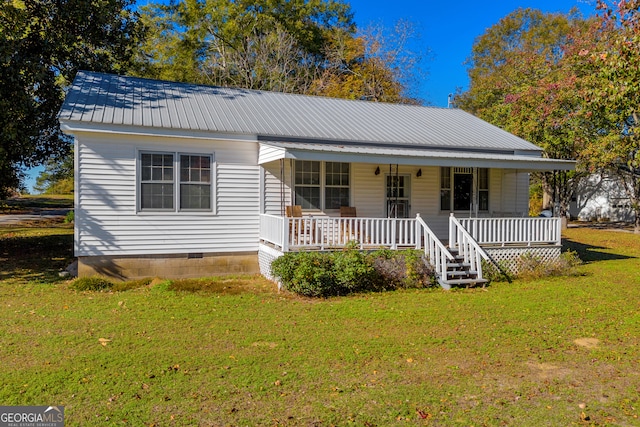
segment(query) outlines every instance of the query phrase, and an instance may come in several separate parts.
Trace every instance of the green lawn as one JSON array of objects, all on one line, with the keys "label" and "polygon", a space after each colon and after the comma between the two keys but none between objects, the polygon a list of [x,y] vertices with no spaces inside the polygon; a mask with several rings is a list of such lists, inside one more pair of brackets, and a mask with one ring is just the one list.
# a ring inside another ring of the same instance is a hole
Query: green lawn
[{"label": "green lawn", "polygon": [[[320,300],[304,299],[277,292],[273,284],[255,277],[217,283],[210,292],[175,292],[164,282],[125,292],[76,292],[49,270],[37,275],[44,263],[23,261],[13,259],[25,230],[11,232],[0,228],[0,358],[4,364],[1,376],[0,402],[4,405],[65,405],[66,425],[199,426],[237,425],[368,426],[418,425],[501,426],[640,425],[640,235],[584,229],[568,229],[567,242],[585,261],[580,276],[493,284],[485,289],[457,290],[412,290]],[[48,243],[71,244],[70,229],[52,228],[56,236]]]},{"label": "green lawn", "polygon": [[72,194],[66,195],[45,195],[28,195],[4,200],[0,200],[0,214],[8,214],[30,212],[34,210],[52,208],[73,208],[74,201],[74,197]]}]

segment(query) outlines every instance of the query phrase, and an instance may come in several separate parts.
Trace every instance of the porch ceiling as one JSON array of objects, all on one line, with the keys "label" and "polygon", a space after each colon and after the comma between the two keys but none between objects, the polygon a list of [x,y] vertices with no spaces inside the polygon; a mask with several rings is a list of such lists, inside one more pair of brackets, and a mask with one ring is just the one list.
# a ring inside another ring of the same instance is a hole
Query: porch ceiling
[{"label": "porch ceiling", "polygon": [[539,157],[539,152],[501,152],[479,151],[470,149],[466,150],[419,149],[405,148],[395,148],[382,146],[300,142],[270,141],[260,141],[260,164],[279,159],[289,159],[345,162],[354,163],[391,164],[425,166],[466,167],[476,167],[514,169],[525,171],[568,170],[575,170],[575,161],[567,160],[550,159]]}]

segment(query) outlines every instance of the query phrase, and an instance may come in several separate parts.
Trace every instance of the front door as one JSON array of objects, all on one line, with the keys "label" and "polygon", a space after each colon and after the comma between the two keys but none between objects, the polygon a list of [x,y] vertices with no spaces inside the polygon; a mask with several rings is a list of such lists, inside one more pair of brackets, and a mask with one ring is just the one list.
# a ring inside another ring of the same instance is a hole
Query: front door
[{"label": "front door", "polygon": [[472,205],[473,183],[473,175],[471,171],[460,172],[456,171],[454,175],[453,183],[454,193],[453,207],[454,211],[466,211],[470,210]]},{"label": "front door", "polygon": [[386,202],[387,218],[408,218],[410,213],[410,201],[409,197],[410,191],[409,185],[410,175],[406,174],[400,175],[386,175]]}]

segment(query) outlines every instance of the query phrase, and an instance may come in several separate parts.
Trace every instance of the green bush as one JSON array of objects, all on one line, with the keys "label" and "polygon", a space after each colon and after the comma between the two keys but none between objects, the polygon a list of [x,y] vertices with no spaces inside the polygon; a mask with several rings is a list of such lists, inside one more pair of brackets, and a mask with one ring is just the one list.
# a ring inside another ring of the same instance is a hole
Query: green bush
[{"label": "green bush", "polygon": [[337,285],[334,275],[333,260],[330,254],[319,252],[289,252],[273,261],[271,267],[273,275],[279,278],[284,288],[290,291],[304,296],[315,297],[326,297],[341,294],[340,289]]},{"label": "green bush", "polygon": [[343,251],[331,253],[333,264],[333,274],[337,283],[336,284],[339,289],[338,294],[343,294],[355,292],[369,291],[375,289],[380,282],[380,278],[373,265],[364,253],[351,246],[347,246],[347,248]]},{"label": "green bush", "polygon": [[113,287],[114,283],[108,280],[103,277],[97,276],[92,276],[90,277],[84,277],[74,280],[70,287],[75,290],[82,291],[96,291],[109,290]]},{"label": "green bush", "polygon": [[75,218],[74,215],[74,211],[72,210],[70,210],[66,215],[63,222],[66,223],[73,223]]},{"label": "green bush", "polygon": [[330,253],[314,252],[290,252],[276,259],[271,266],[272,274],[279,279],[284,289],[304,296],[315,297],[325,297],[341,295],[357,292],[367,292],[402,288],[430,286],[434,281],[433,270],[425,260],[421,252],[413,250],[400,251],[380,250],[367,254],[358,250],[354,245],[349,245],[345,250]]}]

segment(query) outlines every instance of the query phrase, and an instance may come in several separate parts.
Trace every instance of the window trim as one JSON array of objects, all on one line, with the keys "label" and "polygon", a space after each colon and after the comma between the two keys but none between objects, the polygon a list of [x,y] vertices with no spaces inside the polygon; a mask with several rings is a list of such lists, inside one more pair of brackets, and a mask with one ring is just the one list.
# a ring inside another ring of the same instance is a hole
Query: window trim
[{"label": "window trim", "polygon": [[[136,178],[135,188],[136,210],[136,215],[208,215],[217,215],[217,165],[215,152],[209,152],[198,150],[183,150],[179,151],[167,150],[156,150],[144,148],[136,148]],[[142,209],[142,154],[168,154],[173,156],[173,166],[174,170],[173,179],[173,209]],[[183,209],[180,205],[180,187],[181,183],[180,178],[180,155],[197,156],[205,156],[210,158],[210,193],[211,207],[208,209]]]}]

